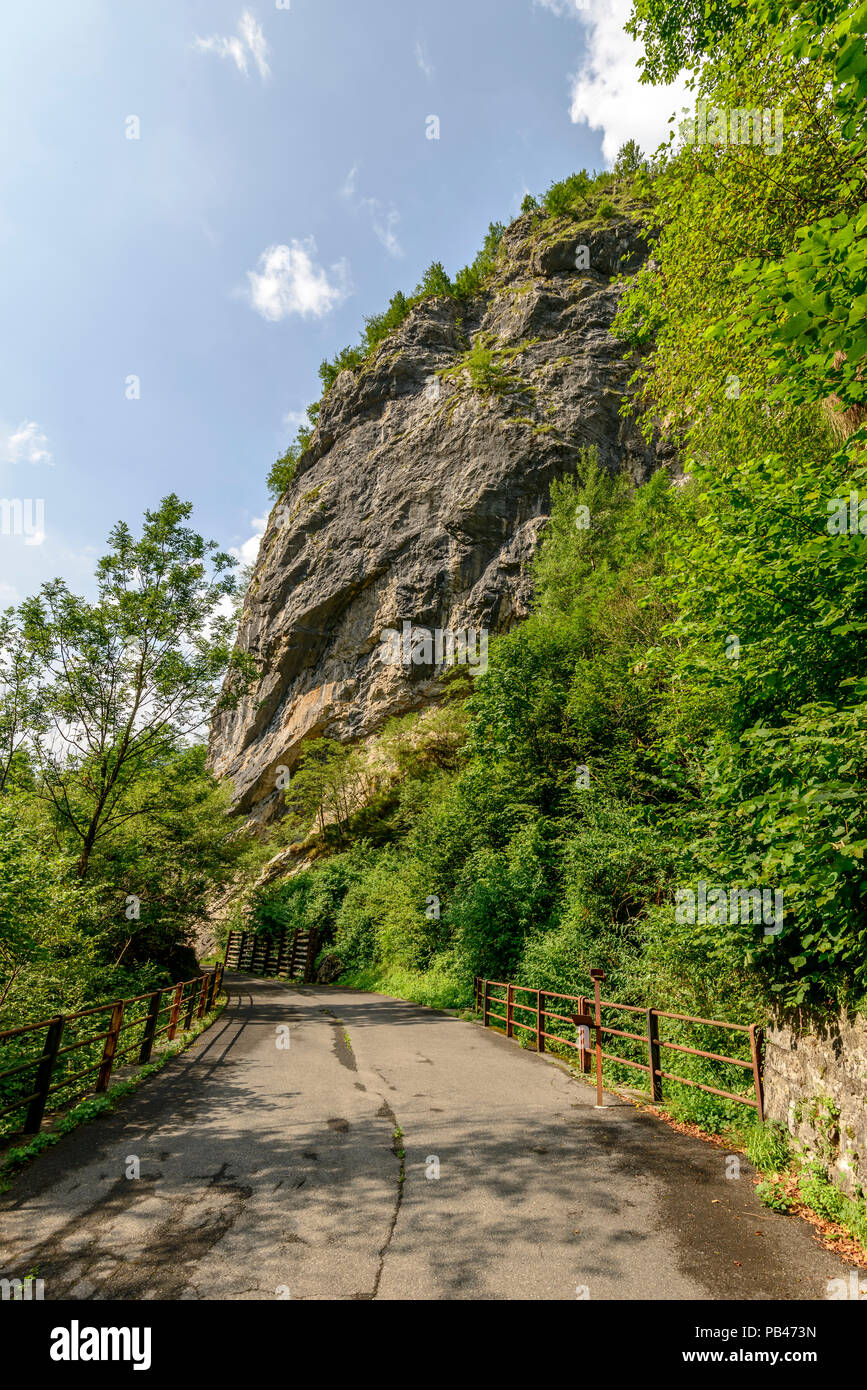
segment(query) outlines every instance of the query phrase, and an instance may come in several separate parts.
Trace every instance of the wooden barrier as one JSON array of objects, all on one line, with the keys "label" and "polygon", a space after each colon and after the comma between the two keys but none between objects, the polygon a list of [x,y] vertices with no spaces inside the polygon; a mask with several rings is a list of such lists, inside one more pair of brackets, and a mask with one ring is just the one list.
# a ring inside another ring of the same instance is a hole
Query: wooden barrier
[{"label": "wooden barrier", "polygon": [[257,976],[301,980],[307,984],[313,981],[316,950],[316,934],[312,932],[282,928],[276,936],[262,936],[246,931],[229,931],[224,957],[224,969]]}]

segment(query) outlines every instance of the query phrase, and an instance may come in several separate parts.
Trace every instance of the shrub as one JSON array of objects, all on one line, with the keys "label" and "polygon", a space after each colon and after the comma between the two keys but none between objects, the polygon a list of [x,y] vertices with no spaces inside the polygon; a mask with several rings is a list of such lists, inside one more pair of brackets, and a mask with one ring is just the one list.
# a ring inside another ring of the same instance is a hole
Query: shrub
[{"label": "shrub", "polygon": [[504,224],[492,222],[489,226],[482,248],[469,266],[464,267],[455,277],[454,288],[455,295],[460,298],[468,298],[479,291],[494,269],[499,245],[505,230]]},{"label": "shrub", "polygon": [[468,369],[473,389],[483,394],[503,394],[508,390],[511,383],[507,374],[503,372],[494,350],[476,344],[465,357],[463,364]]},{"label": "shrub", "polygon": [[300,453],[296,445],[292,444],[288,446],[284,452],[273,464],[266,480],[269,493],[276,500],[288,490],[292,482]]},{"label": "shrub", "polygon": [[550,914],[556,877],[556,846],[548,841],[543,825],[536,823],[521,830],[502,851],[486,846],[473,853],[463,867],[449,919],[454,930],[459,957],[469,977],[480,975],[498,979],[516,979],[525,939],[535,925]]},{"label": "shrub", "polygon": [[441,262],[436,261],[429,266],[416,288],[414,298],[419,299],[436,296],[454,296],[454,287]]},{"label": "shrub", "polygon": [[565,180],[553,183],[544,195],[544,208],[549,215],[557,216],[576,212],[586,201],[586,197],[592,186],[592,179],[585,169],[578,173],[574,173]]},{"label": "shrub", "polygon": [[383,314],[366,317],[363,338],[367,351],[371,351],[404,321],[410,311],[411,303],[401,291],[397,291],[390,301],[388,308]]},{"label": "shrub", "polygon": [[318,372],[323,388],[323,393],[328,390],[343,370],[348,369],[353,369],[362,363],[365,355],[362,348],[347,346],[331,360],[323,360],[320,364]]},{"label": "shrub", "polygon": [[784,1214],[791,1209],[793,1202],[786,1188],[785,1181],[770,1177],[760,1182],[755,1189],[762,1203],[770,1209]]}]

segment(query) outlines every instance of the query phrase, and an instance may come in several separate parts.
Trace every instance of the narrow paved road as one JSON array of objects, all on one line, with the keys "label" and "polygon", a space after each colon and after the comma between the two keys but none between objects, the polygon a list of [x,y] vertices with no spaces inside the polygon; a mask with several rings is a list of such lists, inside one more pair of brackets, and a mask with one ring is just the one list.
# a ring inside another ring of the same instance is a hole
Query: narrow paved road
[{"label": "narrow paved road", "polygon": [[[83,1127],[37,1159],[0,1201],[0,1277],[39,1273],[48,1299],[544,1299],[825,1298],[828,1278],[847,1275],[846,1266],[816,1245],[808,1226],[765,1210],[756,1199],[746,1164],[740,1180],[726,1179],[725,1152],[679,1134],[612,1096],[605,1110],[594,1110],[595,1093],[553,1064],[476,1025],[380,996],[229,976],[230,1004],[216,1024],[115,1112]],[[290,1046],[278,1048],[288,1024]]]}]

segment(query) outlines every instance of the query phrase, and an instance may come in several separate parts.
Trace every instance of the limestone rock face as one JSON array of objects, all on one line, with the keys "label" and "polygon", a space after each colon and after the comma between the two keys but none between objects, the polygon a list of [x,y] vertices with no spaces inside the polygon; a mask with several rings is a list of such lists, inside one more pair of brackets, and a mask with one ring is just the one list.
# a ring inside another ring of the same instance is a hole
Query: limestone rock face
[{"label": "limestone rock face", "polygon": [[[305,740],[327,734],[348,742],[369,737],[389,718],[436,701],[449,648],[433,648],[434,633],[468,634],[470,663],[479,653],[478,633],[499,634],[527,616],[533,593],[529,565],[549,512],[551,481],[575,472],[582,446],[596,445],[602,465],[643,481],[667,451],[648,443],[620,413],[635,362],[609,330],[623,289],[614,276],[634,271],[647,253],[640,232],[629,219],[582,229],[567,217],[541,229],[530,213],[514,222],[503,236],[495,281],[469,303],[442,297],[422,301],[359,369],[343,371],[324,399],[312,445],[301,458],[292,485],[270,515],[243,610],[237,642],[259,662],[260,681],[234,711],[219,711],[211,724],[210,763],[216,774],[233,779],[237,810],[266,821],[280,809],[277,769],[296,765]],[[416,640],[430,632],[432,651],[419,646],[412,661],[383,632],[405,630]]]}]

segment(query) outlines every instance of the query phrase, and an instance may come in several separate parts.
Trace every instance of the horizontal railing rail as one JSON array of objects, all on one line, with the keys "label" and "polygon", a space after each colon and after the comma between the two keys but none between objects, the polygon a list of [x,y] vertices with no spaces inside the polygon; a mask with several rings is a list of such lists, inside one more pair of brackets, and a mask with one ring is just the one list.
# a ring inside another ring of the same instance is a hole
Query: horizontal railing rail
[{"label": "horizontal railing rail", "polygon": [[[522,1036],[535,1037],[537,1051],[544,1052],[549,1042],[578,1052],[581,1073],[590,1073],[594,1052],[596,1064],[597,1104],[602,1105],[603,1063],[635,1069],[646,1074],[650,1096],[655,1103],[663,1100],[663,1080],[685,1085],[755,1109],[760,1120],[764,1118],[762,1063],[762,1030],[757,1025],[733,1023],[601,999],[601,984],[605,977],[601,970],[593,970],[594,994],[577,996],[478,977],[474,980],[474,1008],[482,1017],[484,1025],[502,1024],[507,1037]],[[751,1072],[751,1094],[713,1086],[704,1081],[665,1069],[662,1060],[664,1051],[681,1053]],[[735,1056],[660,1035],[660,1019],[712,1030],[725,1030],[744,1035],[749,1048],[749,1056]],[[644,1016],[644,1032],[638,1033],[603,1020],[609,1011]],[[606,1050],[608,1038],[619,1038],[636,1045],[629,1056]],[[548,1006],[552,1000],[577,1006],[567,1013]],[[521,1002],[528,994],[534,1002]],[[557,1030],[556,1024],[567,1025]]]},{"label": "horizontal railing rail", "polygon": [[[108,1089],[112,1071],[119,1060],[135,1052],[139,1066],[149,1063],[156,1039],[173,1040],[179,1028],[186,1031],[212,1008],[220,992],[224,967],[221,963],[212,971],[150,992],[0,1031],[0,1122],[25,1111],[21,1131],[26,1134],[39,1132],[51,1097],[57,1098],[53,1110]],[[87,1022],[80,1037],[78,1031],[82,1024],[100,1015],[104,1018],[93,1032],[94,1022]],[[31,1074],[19,1086],[10,1079]],[[12,1066],[2,1066],[13,1057]]]}]

